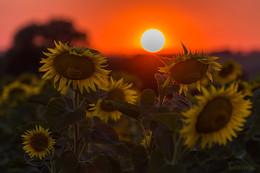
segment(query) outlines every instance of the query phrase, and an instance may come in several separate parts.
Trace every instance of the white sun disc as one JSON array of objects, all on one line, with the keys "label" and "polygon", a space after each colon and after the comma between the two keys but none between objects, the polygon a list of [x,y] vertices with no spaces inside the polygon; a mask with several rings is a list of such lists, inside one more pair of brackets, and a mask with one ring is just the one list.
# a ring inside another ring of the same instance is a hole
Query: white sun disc
[{"label": "white sun disc", "polygon": [[165,43],[165,39],[162,33],[158,30],[154,29],[151,29],[144,32],[141,38],[141,42],[142,46],[146,51],[151,52],[157,52],[162,49]]}]

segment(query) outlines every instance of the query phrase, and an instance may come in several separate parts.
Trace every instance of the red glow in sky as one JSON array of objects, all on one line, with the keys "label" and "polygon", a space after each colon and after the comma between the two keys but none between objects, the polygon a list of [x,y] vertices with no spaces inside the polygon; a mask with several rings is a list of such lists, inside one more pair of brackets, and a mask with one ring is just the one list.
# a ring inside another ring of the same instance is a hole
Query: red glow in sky
[{"label": "red glow in sky", "polygon": [[181,50],[180,42],[183,42],[188,48],[209,51],[224,49],[229,49],[235,51],[245,51],[260,50],[260,14],[260,0],[202,0],[198,1],[190,0],[182,0],[178,1],[168,0],[161,1],[155,0],[77,0],[47,0],[43,1],[31,0],[0,0],[0,51],[3,51],[10,47],[14,34],[22,27],[33,22],[38,23],[42,23],[54,18],[68,19],[74,22],[75,26],[81,31],[86,31],[90,37],[91,47],[106,54],[125,53],[127,54],[142,53],[146,52],[142,49],[140,41],[143,31],[153,28],[158,29],[164,34],[166,40],[164,49],[160,53],[169,53]]}]

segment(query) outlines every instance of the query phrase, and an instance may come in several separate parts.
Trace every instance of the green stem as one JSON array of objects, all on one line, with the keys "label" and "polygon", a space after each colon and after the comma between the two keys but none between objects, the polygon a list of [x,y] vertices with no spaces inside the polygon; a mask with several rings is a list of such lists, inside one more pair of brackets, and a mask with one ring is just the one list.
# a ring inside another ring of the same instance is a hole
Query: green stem
[{"label": "green stem", "polygon": [[176,139],[177,137],[177,130],[174,134],[174,153],[172,161],[173,165],[174,164],[178,163],[179,159],[180,149],[181,151],[181,145],[182,139],[181,135],[178,136],[178,140]]},{"label": "green stem", "polygon": [[161,108],[164,100],[165,96],[162,97],[161,95],[159,98],[159,108]]},{"label": "green stem", "polygon": [[53,161],[54,151],[51,151],[50,155],[49,153],[50,157],[51,171],[51,173],[55,173],[56,172],[55,169],[55,165]]},{"label": "green stem", "polygon": [[47,167],[50,172],[52,172],[52,170],[50,166],[43,160],[43,161]]},{"label": "green stem", "polygon": [[78,154],[78,148],[79,134],[79,126],[80,125],[76,124],[74,126],[74,152],[77,157]]},{"label": "green stem", "polygon": [[76,110],[77,105],[76,107],[76,105],[75,92],[69,87],[70,94],[72,99],[73,105],[73,110]]},{"label": "green stem", "polygon": [[142,121],[139,121],[139,124],[142,130],[142,132],[144,137],[146,149],[148,149],[148,144],[146,131],[142,123]]},{"label": "green stem", "polygon": [[87,146],[85,142],[84,141],[83,147],[82,147],[80,152],[79,155],[79,159],[78,159],[79,161],[82,155],[84,150],[85,150],[86,146]]}]

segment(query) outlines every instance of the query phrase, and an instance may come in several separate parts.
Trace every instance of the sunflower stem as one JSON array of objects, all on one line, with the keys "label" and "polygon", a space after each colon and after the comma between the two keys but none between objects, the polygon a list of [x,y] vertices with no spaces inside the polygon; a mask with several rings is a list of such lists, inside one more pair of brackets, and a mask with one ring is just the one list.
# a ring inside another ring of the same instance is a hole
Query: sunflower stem
[{"label": "sunflower stem", "polygon": [[84,150],[85,150],[87,146],[85,142],[84,141],[83,148],[82,146],[80,153],[79,151],[79,156],[78,160],[80,160]]},{"label": "sunflower stem", "polygon": [[142,130],[143,136],[144,136],[145,144],[145,148],[148,149],[148,143],[146,131],[142,123],[142,121],[139,121],[139,124]]},{"label": "sunflower stem", "polygon": [[78,155],[78,147],[79,133],[78,134],[79,130],[79,125],[76,123],[74,126],[74,152],[77,157]]},{"label": "sunflower stem", "polygon": [[164,95],[163,98],[160,94],[159,99],[159,108],[161,108],[163,104],[165,97]]},{"label": "sunflower stem", "polygon": [[55,165],[53,161],[54,154],[53,150],[50,154],[49,152],[50,159],[51,169],[51,173],[55,173],[56,172],[55,169]]},{"label": "sunflower stem", "polygon": [[182,139],[181,135],[178,136],[178,140],[177,137],[177,130],[174,134],[174,153],[172,161],[173,164],[177,164],[179,160],[179,156],[181,148],[181,140],[182,142],[181,138]]},{"label": "sunflower stem", "polygon": [[43,161],[47,167],[50,172],[52,172],[52,171],[51,167],[47,164],[49,163],[46,163],[43,159]]}]

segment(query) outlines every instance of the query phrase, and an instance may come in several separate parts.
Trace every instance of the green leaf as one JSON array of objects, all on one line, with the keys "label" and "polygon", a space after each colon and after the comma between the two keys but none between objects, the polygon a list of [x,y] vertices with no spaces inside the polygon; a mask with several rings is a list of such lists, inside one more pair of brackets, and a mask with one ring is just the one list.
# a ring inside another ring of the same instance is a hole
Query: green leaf
[{"label": "green leaf", "polygon": [[66,108],[66,104],[62,98],[56,98],[52,100],[48,103],[46,110],[45,117],[48,122],[51,122],[56,120],[60,115],[65,113],[67,111]]},{"label": "green leaf", "polygon": [[96,143],[103,143],[114,144],[119,142],[119,138],[117,133],[112,127],[107,124],[103,123],[98,123],[94,125],[90,130],[89,136],[92,141]]},{"label": "green leaf", "polygon": [[98,155],[100,156],[95,157],[93,163],[97,169],[101,171],[103,173],[121,173],[121,167],[119,163],[113,158],[107,155]]},{"label": "green leaf", "polygon": [[181,42],[185,55],[188,55],[188,51],[184,44]]},{"label": "green leaf", "polygon": [[96,91],[94,91],[90,89],[90,92],[86,92],[85,90],[84,94],[83,94],[86,99],[88,103],[95,103],[95,105],[98,101],[98,99],[102,99],[106,98],[107,94],[106,91],[99,89],[96,85]]},{"label": "green leaf", "polygon": [[163,151],[165,159],[168,159],[166,160],[171,161],[173,156],[174,150],[174,145],[173,140],[174,142],[173,136],[173,132],[170,131],[166,128],[161,125],[159,125],[154,131],[153,129],[154,139],[156,146],[157,147],[161,149],[161,151]]},{"label": "green leaf", "polygon": [[251,141],[246,141],[245,146],[245,148],[248,154],[252,159],[254,162],[260,166],[260,141],[259,141],[249,140]]},{"label": "green leaf", "polygon": [[179,85],[175,85],[171,82],[168,84],[170,85],[168,85],[163,88],[162,87],[165,82],[167,78],[167,77],[164,76],[158,73],[156,73],[155,76],[155,78],[157,82],[159,95],[160,95],[160,99],[163,99],[163,97],[168,95],[174,92],[177,92],[179,89]]},{"label": "green leaf", "polygon": [[141,95],[140,104],[140,116],[145,117],[149,117],[149,115],[148,114],[153,112],[157,112],[158,110],[156,109],[159,109],[155,107],[156,100],[156,96],[153,90],[149,89],[147,89],[143,91]]},{"label": "green leaf", "polygon": [[48,104],[50,99],[55,97],[59,97],[60,95],[60,94],[57,90],[52,87],[51,87],[44,89],[43,92],[38,95],[33,95],[28,98],[28,102],[37,103],[41,104],[46,105]]},{"label": "green leaf", "polygon": [[131,153],[132,162],[134,169],[134,173],[143,173],[147,172],[148,168],[148,157],[146,151],[144,147],[139,145],[137,145],[132,148],[131,149],[130,153]]},{"label": "green leaf", "polygon": [[77,159],[74,153],[70,151],[66,151],[68,152],[64,152],[61,156],[58,161],[59,162],[64,173],[75,173],[77,168],[79,164]]},{"label": "green leaf", "polygon": [[127,102],[118,100],[106,100],[106,103],[110,104],[113,107],[124,114],[138,120],[139,118],[140,111],[140,107],[136,105],[131,104]]},{"label": "green leaf", "polygon": [[179,121],[180,115],[178,113],[170,112],[168,113],[161,113],[151,114],[149,115],[153,118],[152,119],[160,123],[168,129],[173,132],[175,131],[178,126],[177,123],[178,119]]},{"label": "green leaf", "polygon": [[173,62],[171,59],[167,57],[163,57],[159,56],[160,57],[157,57],[160,61],[166,65],[171,65]]},{"label": "green leaf", "polygon": [[186,168],[185,168],[184,164],[174,164],[174,165],[170,163],[167,164],[166,164],[160,169],[159,169],[157,173],[176,173],[174,172],[179,173],[184,173],[186,172]]},{"label": "green leaf", "polygon": [[63,114],[56,119],[56,121],[50,123],[50,127],[52,131],[60,131],[67,128],[70,125],[72,125],[79,122],[85,118],[86,116],[86,114],[84,110],[80,109],[76,109],[75,111],[71,112],[67,112]]},{"label": "green leaf", "polygon": [[157,173],[161,168],[168,163],[163,153],[160,149],[156,149],[152,151],[151,156],[150,162],[149,173]]},{"label": "green leaf", "polygon": [[141,101],[140,103],[141,107],[151,107],[155,106],[156,98],[156,96],[153,90],[149,89],[146,89],[142,92],[141,97]]},{"label": "green leaf", "polygon": [[249,118],[249,122],[253,124],[249,124],[251,125],[251,127],[248,132],[246,140],[247,139],[248,139],[252,137],[257,134],[260,134],[260,105],[259,107],[260,103],[260,89],[259,89],[254,92],[253,101],[253,114]]}]

